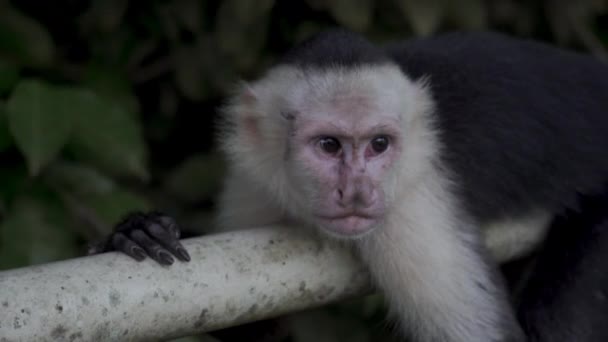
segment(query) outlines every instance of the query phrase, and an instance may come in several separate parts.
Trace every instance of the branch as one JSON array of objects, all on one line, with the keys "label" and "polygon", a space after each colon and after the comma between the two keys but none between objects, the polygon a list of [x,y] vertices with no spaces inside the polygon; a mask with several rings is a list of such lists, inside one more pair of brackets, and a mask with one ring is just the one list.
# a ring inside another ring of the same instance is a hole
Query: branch
[{"label": "branch", "polygon": [[0,341],[144,341],[173,338],[244,323],[316,306],[361,294],[369,288],[367,274],[348,251],[333,244],[314,240],[287,229],[270,229],[266,228],[227,233],[185,240],[184,244],[193,259],[188,263],[177,262],[172,267],[163,267],[149,260],[139,263],[121,254],[111,253],[0,272]]},{"label": "branch", "polygon": [[[273,227],[232,232],[185,240],[184,244],[193,259],[188,263],[177,262],[172,267],[163,267],[148,259],[140,263],[118,253],[110,253],[0,272],[0,342],[29,341],[144,341],[174,338],[241,324],[318,306],[367,293],[370,289],[367,272],[350,251],[331,242],[313,239],[293,229]],[[496,252],[500,246],[492,245],[491,249]],[[514,251],[509,258],[519,253]]]}]

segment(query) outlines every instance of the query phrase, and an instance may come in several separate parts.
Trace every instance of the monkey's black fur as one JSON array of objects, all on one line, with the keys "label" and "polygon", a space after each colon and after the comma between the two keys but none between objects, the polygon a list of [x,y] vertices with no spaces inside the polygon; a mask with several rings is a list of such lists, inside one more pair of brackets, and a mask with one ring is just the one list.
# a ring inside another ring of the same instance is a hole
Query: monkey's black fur
[{"label": "monkey's black fur", "polygon": [[353,67],[385,64],[392,61],[383,51],[361,36],[353,34],[345,30],[333,30],[315,36],[303,42],[286,53],[278,64],[287,64],[296,66],[305,69],[309,68],[324,69],[335,67]]},{"label": "monkey's black fur", "polygon": [[531,341],[608,341],[608,275],[606,263],[608,259],[608,195],[586,196],[580,201],[580,210],[569,210],[557,217],[545,242],[540,250],[522,290],[517,296],[519,318]]}]

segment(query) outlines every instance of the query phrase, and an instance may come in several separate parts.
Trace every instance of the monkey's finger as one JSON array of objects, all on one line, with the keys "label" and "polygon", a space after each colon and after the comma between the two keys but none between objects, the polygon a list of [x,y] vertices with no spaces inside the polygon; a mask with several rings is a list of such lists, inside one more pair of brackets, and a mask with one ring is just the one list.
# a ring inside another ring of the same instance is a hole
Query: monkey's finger
[{"label": "monkey's finger", "polygon": [[146,255],[145,251],[133,241],[128,238],[127,236],[122,233],[115,233],[111,238],[109,242],[110,248],[115,250],[120,251],[130,256],[136,260],[141,261],[145,259]]},{"label": "monkey's finger", "polygon": [[148,255],[159,263],[163,265],[169,265],[173,264],[174,260],[170,253],[165,249],[157,242],[148,236],[144,231],[140,230],[135,230],[130,233],[130,237],[146,251]]},{"label": "monkey's finger", "polygon": [[177,239],[179,239],[181,235],[181,233],[178,225],[176,221],[171,217],[164,214],[160,212],[155,212],[151,214],[155,220],[157,220],[163,227],[166,230],[173,236]]},{"label": "monkey's finger", "polygon": [[150,223],[146,228],[148,234],[174,255],[181,261],[190,261],[190,257],[188,253],[184,247],[175,236],[174,233],[167,230],[159,223]]}]

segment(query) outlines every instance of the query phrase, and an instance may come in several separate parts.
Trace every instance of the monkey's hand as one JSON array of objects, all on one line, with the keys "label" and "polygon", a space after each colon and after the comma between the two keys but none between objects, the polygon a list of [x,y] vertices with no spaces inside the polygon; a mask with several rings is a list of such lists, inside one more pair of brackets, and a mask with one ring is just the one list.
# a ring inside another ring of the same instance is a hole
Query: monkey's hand
[{"label": "monkey's hand", "polygon": [[182,261],[190,261],[190,257],[187,251],[179,241],[180,231],[178,226],[174,219],[159,212],[153,212],[147,213],[135,212],[128,215],[119,223],[116,226],[113,233],[103,242],[93,246],[89,250],[89,254],[94,254],[112,251],[120,251],[130,256],[138,261],[142,261],[148,256],[163,265],[172,265],[174,261],[173,255]]}]

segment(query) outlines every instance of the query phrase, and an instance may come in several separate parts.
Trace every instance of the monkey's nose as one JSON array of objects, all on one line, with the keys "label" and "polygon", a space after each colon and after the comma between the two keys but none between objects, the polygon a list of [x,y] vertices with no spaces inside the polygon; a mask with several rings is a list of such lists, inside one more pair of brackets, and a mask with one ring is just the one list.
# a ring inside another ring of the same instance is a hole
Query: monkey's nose
[{"label": "monkey's nose", "polygon": [[373,188],[364,182],[359,184],[348,186],[342,188],[336,189],[335,194],[336,201],[339,206],[343,208],[350,207],[358,207],[367,208],[373,205],[374,201],[374,197]]}]

